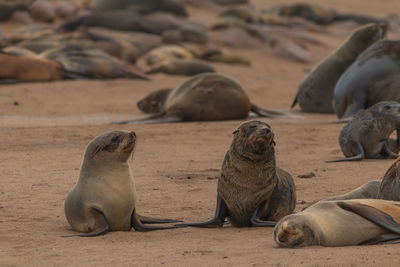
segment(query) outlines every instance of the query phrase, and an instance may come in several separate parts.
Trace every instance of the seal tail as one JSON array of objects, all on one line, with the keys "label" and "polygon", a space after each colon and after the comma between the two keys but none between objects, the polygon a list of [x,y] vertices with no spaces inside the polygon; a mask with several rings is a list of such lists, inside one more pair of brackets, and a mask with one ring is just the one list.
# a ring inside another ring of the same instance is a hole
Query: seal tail
[{"label": "seal tail", "polygon": [[183,121],[183,117],[181,114],[177,113],[172,113],[162,112],[143,119],[114,122],[111,124],[151,124],[164,123],[179,122]]}]

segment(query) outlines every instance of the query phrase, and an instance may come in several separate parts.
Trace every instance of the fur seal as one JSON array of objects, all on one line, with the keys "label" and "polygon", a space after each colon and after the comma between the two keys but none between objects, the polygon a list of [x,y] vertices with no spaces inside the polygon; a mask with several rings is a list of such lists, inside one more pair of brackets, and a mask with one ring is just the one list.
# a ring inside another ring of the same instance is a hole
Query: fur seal
[{"label": "fur seal", "polygon": [[400,101],[400,79],[398,74],[400,73],[400,41],[388,40],[381,40],[372,45],[366,50],[360,54],[356,61],[344,72],[336,84],[333,97],[333,107],[338,118],[345,118],[354,115],[358,110],[367,108],[380,101]]},{"label": "fur seal", "polygon": [[381,180],[373,180],[349,192],[342,195],[334,196],[323,199],[322,201],[342,200],[361,199],[377,199],[380,191],[381,185]]},{"label": "fur seal", "polygon": [[317,245],[324,246],[343,246],[384,243],[395,243],[400,242],[400,202],[372,199],[358,199],[356,200],[322,201],[315,204],[301,212],[287,216],[280,220],[275,227],[273,236],[275,241],[279,246],[292,248]]},{"label": "fur seal", "polygon": [[386,143],[392,133],[399,128],[400,118],[400,103],[392,101],[382,101],[365,110],[360,110],[343,128],[339,136],[339,143],[342,151],[346,158],[329,161],[327,162],[354,161],[361,160],[365,158],[393,158],[398,156],[390,151]]},{"label": "fur seal", "polygon": [[389,168],[386,172],[381,182],[378,197],[380,199],[391,200],[396,201],[400,201],[400,156]]},{"label": "fur seal", "polygon": [[296,198],[295,185],[290,174],[276,166],[274,145],[275,147],[274,133],[268,124],[260,121],[249,121],[240,125],[238,129],[233,132],[234,137],[231,145],[224,159],[221,170],[221,175],[218,181],[217,196],[217,206],[214,218],[206,222],[194,223],[189,223],[185,225],[200,227],[222,227],[227,217],[229,222],[236,227],[265,226],[274,226],[276,221],[293,212],[296,202]]},{"label": "fur seal", "polygon": [[60,64],[69,72],[74,74],[78,77],[101,79],[126,78],[135,78],[145,80],[150,80],[133,65],[120,60],[99,50],[80,50],[73,46],[67,46],[48,50],[40,55],[44,58],[50,59]]},{"label": "fur seal", "polygon": [[195,59],[185,59],[173,58],[164,61],[156,65],[151,66],[151,68],[145,73],[152,74],[162,72],[167,74],[192,76],[200,73],[211,72],[216,72],[214,68],[209,64],[203,60]]},{"label": "fur seal", "polygon": [[46,59],[33,55],[17,55],[12,53],[8,53],[3,51],[4,52],[0,52],[0,60],[2,63],[2,68],[0,68],[0,78],[4,83],[4,80],[13,81],[21,81],[25,82],[40,81],[53,81],[60,80],[70,77],[69,73],[59,64],[50,60]]},{"label": "fur seal", "polygon": [[65,201],[65,215],[73,230],[83,233],[76,235],[87,237],[101,235],[109,231],[129,231],[132,227],[137,231],[145,231],[178,228],[180,226],[171,226],[161,227],[144,225],[144,223],[160,223],[179,222],[175,220],[165,219],[154,219],[143,217],[137,214],[136,209],[136,191],[132,173],[127,161],[134,149],[136,141],[136,136],[135,132],[117,131],[111,131],[103,134],[95,138],[88,144],[77,183],[69,193]]},{"label": "fur seal", "polygon": [[6,3],[2,2],[4,3],[0,3],[0,22],[3,22],[9,20],[16,11],[25,11],[29,8],[28,7],[26,4],[22,3]]},{"label": "fur seal", "polygon": [[195,76],[187,80],[169,93],[164,95],[158,99],[151,98],[152,101],[162,101],[163,103],[156,104],[163,107],[160,112],[150,117],[139,120],[116,122],[120,124],[135,123],[158,123],[169,122],[192,121],[205,121],[228,120],[247,118],[250,111],[262,117],[278,117],[287,115],[275,111],[262,109],[251,103],[245,91],[240,84],[228,77],[223,75],[211,73],[203,73]]},{"label": "fur seal", "polygon": [[306,112],[325,113],[333,113],[332,100],[334,88],[337,81],[345,70],[355,61],[359,54],[369,47],[370,45],[383,38],[386,32],[387,25],[383,23],[373,23],[362,26],[356,29],[346,41],[334,52],[316,66],[314,68],[308,76],[303,80],[299,86],[297,95],[291,107],[294,107],[298,102],[302,111]]}]

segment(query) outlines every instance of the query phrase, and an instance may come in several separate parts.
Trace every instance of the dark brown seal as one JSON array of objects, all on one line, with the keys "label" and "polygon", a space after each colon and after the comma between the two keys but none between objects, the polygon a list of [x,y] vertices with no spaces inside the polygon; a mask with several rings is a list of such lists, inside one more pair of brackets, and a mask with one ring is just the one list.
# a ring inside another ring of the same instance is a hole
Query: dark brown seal
[{"label": "dark brown seal", "polygon": [[299,213],[289,215],[280,220],[277,224],[274,230],[274,239],[278,246],[292,248],[317,245],[324,246],[338,246],[361,245],[385,243],[396,243],[400,242],[400,202],[374,199],[357,199],[355,200],[322,201],[315,204]]},{"label": "dark brown seal", "polygon": [[345,71],[336,84],[333,97],[333,107],[338,118],[344,118],[352,116],[358,111],[369,107],[381,101],[400,101],[400,41],[390,40],[381,40],[372,45],[360,55],[354,63]]},{"label": "dark brown seal", "polygon": [[[251,103],[247,94],[240,84],[228,77],[223,75],[211,73],[203,73],[195,76],[187,80],[171,91],[165,99],[161,97],[157,99],[151,98],[152,104],[163,108],[160,112],[150,117],[139,120],[116,122],[121,124],[134,123],[158,123],[169,122],[192,121],[205,121],[228,120],[247,118],[251,111],[262,117],[290,117],[290,115],[271,110],[262,109]],[[163,103],[154,104],[156,100],[163,101]]]},{"label": "dark brown seal", "polygon": [[351,161],[361,160],[365,158],[393,158],[398,156],[390,151],[386,143],[392,133],[399,128],[400,118],[400,103],[392,101],[384,101],[378,103],[367,109],[359,111],[342,129],[339,138],[339,143],[342,151],[346,158],[330,161],[328,162]]},{"label": "dark brown seal", "polygon": [[181,226],[169,226],[161,227],[144,225],[144,223],[162,223],[179,222],[175,220],[165,219],[154,219],[141,216],[136,213],[136,190],[131,170],[127,161],[134,149],[136,141],[136,136],[135,132],[118,131],[111,131],[103,134],[95,138],[88,145],[84,157],[78,181],[74,188],[70,191],[65,201],[65,214],[68,221],[74,230],[83,233],[76,235],[87,237],[95,236],[107,233],[109,231],[129,231],[132,227],[137,231],[146,231],[177,228]]},{"label": "dark brown seal", "polygon": [[222,227],[226,218],[236,227],[265,226],[274,226],[276,221],[293,212],[296,202],[296,198],[295,185],[290,174],[277,167],[275,161],[275,148],[274,134],[270,126],[266,123],[259,121],[250,121],[242,124],[238,129],[233,132],[234,136],[230,148],[226,154],[222,166],[221,175],[218,181],[217,196],[217,206],[214,219],[204,222],[186,224],[190,226],[203,227]]},{"label": "dark brown seal", "polygon": [[356,29],[346,41],[333,53],[317,65],[305,79],[301,83],[299,86],[297,95],[291,107],[294,107],[298,102],[302,111],[306,112],[325,113],[333,113],[332,101],[335,84],[346,69],[355,61],[359,54],[360,54],[372,44],[384,37],[387,25],[383,23],[373,23],[362,26]]}]

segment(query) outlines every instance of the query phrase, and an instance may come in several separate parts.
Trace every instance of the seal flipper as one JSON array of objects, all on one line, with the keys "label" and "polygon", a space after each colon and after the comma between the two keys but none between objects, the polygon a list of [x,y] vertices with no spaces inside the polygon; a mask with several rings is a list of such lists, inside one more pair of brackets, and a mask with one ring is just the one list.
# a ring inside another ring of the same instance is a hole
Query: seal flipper
[{"label": "seal flipper", "polygon": [[[394,234],[398,234],[400,239],[400,224],[394,220],[392,216],[387,213],[380,210],[374,207],[367,205],[359,203],[338,202],[338,206],[345,210],[350,211],[388,230],[394,233]],[[386,241],[393,240],[392,239]],[[381,240],[384,241],[386,240]]]},{"label": "seal flipper", "polygon": [[109,230],[109,225],[103,213],[97,210],[97,209],[91,208],[90,212],[93,216],[94,217],[96,222],[95,221],[94,229],[92,232],[72,235],[62,236],[63,237],[72,237],[76,236],[85,237],[92,237],[106,234]]},{"label": "seal flipper", "polygon": [[183,224],[179,225],[167,226],[160,227],[162,226],[149,226],[145,225],[141,222],[140,217],[136,212],[136,210],[135,209],[132,213],[131,218],[131,224],[135,231],[144,232],[156,230],[164,230],[169,229],[182,228],[187,226]]},{"label": "seal flipper", "polygon": [[217,199],[216,211],[215,212],[214,218],[208,221],[195,223],[189,223],[183,224],[181,225],[197,227],[210,228],[221,227],[223,226],[225,222],[225,218],[228,217],[229,212],[228,208],[226,204],[222,198],[218,196]]},{"label": "seal flipper", "polygon": [[366,245],[383,244],[389,244],[400,243],[400,235],[398,234],[384,234],[377,237],[370,239],[366,241],[361,242],[359,245]]},{"label": "seal flipper", "polygon": [[362,143],[357,142],[357,145],[359,152],[356,156],[348,157],[340,159],[335,160],[325,161],[327,163],[339,162],[350,161],[360,161],[365,158],[365,153],[363,148],[361,144]]},{"label": "seal flipper", "polygon": [[144,224],[156,224],[171,223],[175,223],[182,222],[181,220],[169,219],[161,219],[148,217],[137,214],[139,220]]},{"label": "seal flipper", "polygon": [[183,115],[179,113],[174,113],[162,112],[143,119],[114,122],[111,124],[151,124],[164,123],[179,122],[183,121]]},{"label": "seal flipper", "polygon": [[252,103],[250,111],[253,112],[258,115],[262,117],[272,118],[275,117],[288,117],[288,115],[281,112],[276,111],[272,110],[263,109],[253,104]]},{"label": "seal flipper", "polygon": [[[253,214],[251,218],[251,226],[254,227],[275,227],[276,223],[277,222],[270,221],[266,221],[259,218],[258,219],[258,215],[259,207],[258,207]],[[263,202],[262,204],[263,206],[265,202]]]},{"label": "seal flipper", "polygon": [[296,99],[294,99],[292,104],[291,104],[290,108],[293,108],[297,105],[298,101],[298,95],[297,93],[295,98]]}]

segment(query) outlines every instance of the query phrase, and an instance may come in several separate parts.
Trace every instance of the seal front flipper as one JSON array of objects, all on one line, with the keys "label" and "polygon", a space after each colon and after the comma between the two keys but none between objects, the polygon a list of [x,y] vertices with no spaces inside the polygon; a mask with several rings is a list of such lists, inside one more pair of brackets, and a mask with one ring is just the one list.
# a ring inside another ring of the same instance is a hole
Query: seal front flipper
[{"label": "seal front flipper", "polygon": [[228,217],[229,212],[228,208],[226,204],[222,198],[218,196],[217,199],[216,211],[213,219],[204,222],[192,223],[183,224],[183,225],[197,227],[210,228],[221,227],[223,226],[225,222],[225,218]]},{"label": "seal front flipper", "polygon": [[168,219],[161,219],[148,217],[137,214],[139,220],[144,224],[156,224],[171,223],[175,223],[182,222],[182,220]]},{"label": "seal front flipper", "polygon": [[[338,202],[338,205],[345,210],[351,211],[352,212],[388,230],[400,235],[400,224],[394,220],[391,215],[376,208],[371,206],[362,204],[360,203]],[[399,212],[399,208],[397,206],[397,212]]]},{"label": "seal front flipper", "polygon": [[71,237],[75,236],[86,237],[92,237],[106,234],[108,231],[110,227],[103,213],[93,208],[90,211],[91,215],[94,217],[95,221],[94,229],[91,232],[87,233],[78,234],[63,236],[61,237]]},{"label": "seal front flipper", "polygon": [[293,108],[297,105],[298,101],[298,95],[297,93],[295,98],[296,99],[294,99],[292,104],[291,104],[290,108]]},{"label": "seal front flipper", "polygon": [[131,225],[135,230],[136,231],[140,232],[144,232],[156,230],[165,230],[169,229],[182,228],[187,226],[183,224],[179,225],[167,226],[160,227],[162,226],[150,226],[144,225],[141,221],[139,216],[136,212],[136,210],[135,209],[132,213],[131,218]]},{"label": "seal front flipper", "polygon": [[116,122],[115,122],[111,124],[151,124],[164,123],[179,122],[183,121],[183,115],[179,113],[176,113],[162,112],[155,115],[142,119],[136,120],[132,120]]},{"label": "seal front flipper", "polygon": [[254,227],[275,227],[276,223],[277,222],[270,221],[266,221],[259,218],[258,217],[258,212],[259,208],[257,208],[255,212],[253,214],[251,218],[251,226]]}]

